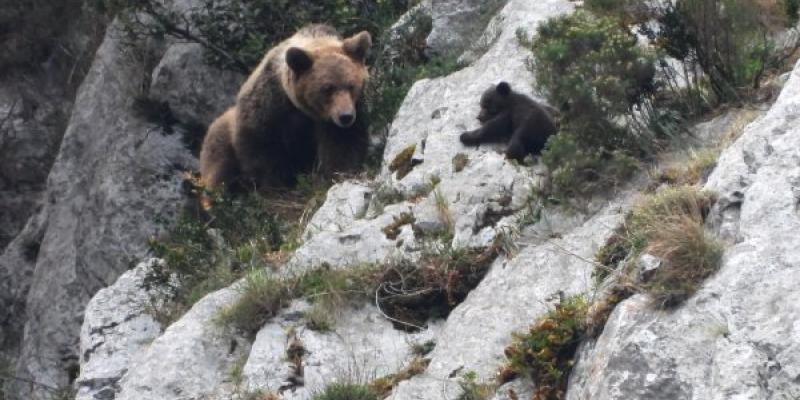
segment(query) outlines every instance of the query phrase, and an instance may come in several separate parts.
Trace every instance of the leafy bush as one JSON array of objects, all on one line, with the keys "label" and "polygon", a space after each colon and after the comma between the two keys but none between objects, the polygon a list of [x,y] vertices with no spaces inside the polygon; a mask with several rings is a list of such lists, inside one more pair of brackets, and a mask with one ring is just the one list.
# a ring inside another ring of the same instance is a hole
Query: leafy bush
[{"label": "leafy bush", "polygon": [[781,11],[769,6],[768,2],[729,0],[678,0],[667,3],[659,13],[657,30],[643,29],[666,54],[684,63],[684,71],[690,76],[686,83],[700,91],[707,78],[708,86],[719,102],[738,100],[741,92],[750,88],[758,89],[769,69],[779,66],[796,50],[797,44],[791,45],[786,49],[777,49],[772,36],[775,26],[783,25],[777,21],[791,18],[792,1],[787,3],[785,16]]},{"label": "leafy bush", "polygon": [[564,300],[545,316],[532,326],[526,333],[514,334],[513,343],[504,351],[508,362],[504,375],[530,377],[535,384],[536,389],[533,400],[560,400],[565,398],[569,374],[572,368],[576,351],[585,333],[586,327],[587,305],[582,297],[578,296]]},{"label": "leafy bush", "polygon": [[604,186],[620,178],[617,174],[632,171],[633,160],[652,153],[657,147],[657,130],[651,128],[662,119],[661,112],[652,107],[652,97],[656,90],[654,56],[647,53],[638,46],[636,36],[613,17],[596,16],[584,11],[579,11],[573,14],[550,19],[538,27],[536,35],[531,39],[520,33],[520,41],[533,52],[535,61],[530,63],[538,84],[549,103],[562,107],[562,121],[560,133],[549,140],[541,159],[550,169],[552,176],[552,192],[562,198],[572,197],[575,193],[591,190],[584,183]]}]

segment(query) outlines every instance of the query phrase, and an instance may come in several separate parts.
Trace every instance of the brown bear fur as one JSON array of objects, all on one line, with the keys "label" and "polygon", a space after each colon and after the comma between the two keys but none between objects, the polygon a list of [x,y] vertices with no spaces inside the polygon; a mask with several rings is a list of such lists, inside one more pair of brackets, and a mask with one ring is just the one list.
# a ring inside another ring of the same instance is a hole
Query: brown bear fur
[{"label": "brown bear fur", "polygon": [[237,96],[236,104],[211,124],[204,140],[200,157],[202,182],[209,190],[224,186],[229,189],[264,189],[295,184],[297,173],[316,171],[327,177],[336,172],[348,172],[360,167],[364,159],[368,143],[368,136],[361,112],[360,95],[368,75],[364,60],[372,41],[368,32],[363,32],[343,40],[334,29],[325,25],[312,25],[301,30],[269,51],[241,88]]}]

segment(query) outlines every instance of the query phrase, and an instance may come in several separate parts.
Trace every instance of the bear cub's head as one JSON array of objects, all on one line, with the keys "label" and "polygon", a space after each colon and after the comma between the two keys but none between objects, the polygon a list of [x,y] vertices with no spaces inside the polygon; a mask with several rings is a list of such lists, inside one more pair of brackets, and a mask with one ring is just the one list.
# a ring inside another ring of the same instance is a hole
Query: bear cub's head
[{"label": "bear cub's head", "polygon": [[356,119],[356,105],[368,76],[365,58],[372,43],[370,34],[364,31],[333,45],[308,50],[293,46],[286,51],[286,62],[294,74],[292,82],[295,100],[308,112],[318,119],[331,122],[340,127],[345,128],[352,126]]},{"label": "bear cub's head", "polygon": [[485,123],[502,112],[509,110],[510,106],[511,96],[512,91],[510,85],[506,82],[500,82],[500,83],[487,89],[483,94],[480,101],[480,111],[477,118],[481,123]]}]

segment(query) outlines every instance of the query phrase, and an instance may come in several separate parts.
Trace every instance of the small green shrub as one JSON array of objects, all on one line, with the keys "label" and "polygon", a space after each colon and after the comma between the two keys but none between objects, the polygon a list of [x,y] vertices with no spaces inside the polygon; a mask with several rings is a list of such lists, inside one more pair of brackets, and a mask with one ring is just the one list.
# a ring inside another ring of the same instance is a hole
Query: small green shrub
[{"label": "small green shrub", "polygon": [[663,113],[652,106],[652,99],[656,89],[654,55],[648,53],[638,46],[636,36],[612,16],[595,16],[583,10],[572,14],[551,19],[540,25],[533,39],[519,33],[522,44],[533,52],[534,60],[531,66],[539,86],[549,103],[562,107],[562,122],[559,134],[550,139],[543,153],[542,160],[552,173],[551,192],[557,197],[568,199],[577,193],[591,190],[591,186],[600,187],[623,178],[634,169],[635,159],[652,154],[658,147],[659,133],[670,133],[668,128],[661,131],[652,128],[663,119]]},{"label": "small green shrub", "polygon": [[566,299],[524,333],[514,334],[513,342],[505,351],[505,355],[508,360],[506,376],[518,376],[532,378],[536,388],[533,400],[561,400],[565,398],[569,374],[573,366],[576,351],[585,334],[586,327],[587,305],[581,296]]},{"label": "small green shrub", "polygon": [[145,287],[150,288],[160,288],[168,292],[168,301],[155,305],[154,311],[164,323],[170,323],[204,295],[227,286],[241,277],[248,271],[269,266],[267,254],[279,250],[282,244],[287,225],[281,222],[271,213],[264,197],[254,194],[235,198],[218,193],[208,193],[211,206],[208,212],[208,223],[186,210],[163,236],[150,239],[150,251],[165,262],[155,265],[145,278]]},{"label": "small green shrub", "polygon": [[291,300],[290,291],[283,281],[274,277],[264,269],[256,269],[246,275],[241,290],[241,297],[235,304],[223,310],[218,317],[218,322],[224,326],[234,326],[247,332],[256,332],[263,326],[264,322],[275,316]]},{"label": "small green shrub", "polygon": [[496,385],[493,384],[479,383],[475,372],[470,371],[464,374],[459,381],[459,386],[461,390],[461,394],[457,398],[457,400],[488,400],[494,397],[496,389]]},{"label": "small green shrub", "polygon": [[322,392],[315,394],[312,398],[312,400],[380,400],[378,396],[369,386],[365,385],[346,383],[334,383],[327,386]]},{"label": "small green shrub", "polygon": [[[684,70],[696,75],[686,83],[701,91],[705,81],[718,102],[738,101],[742,92],[752,88],[758,89],[768,70],[780,65],[796,50],[797,44],[785,50],[777,49],[771,35],[778,20],[786,20],[787,16],[767,2],[728,0],[678,0],[666,4],[659,14],[657,30],[643,29],[666,54],[684,63]],[[790,12],[791,5],[787,2],[786,11]],[[699,76],[695,71],[701,71]]]},{"label": "small green shrub", "polygon": [[800,17],[800,0],[782,0],[784,11],[787,17],[787,26],[796,26]]},{"label": "small green shrub", "polygon": [[369,385],[373,392],[378,394],[380,398],[385,398],[390,395],[392,390],[402,382],[410,379],[424,372],[429,364],[431,360],[417,356],[412,359],[405,367],[395,373],[390,374],[373,380]]}]

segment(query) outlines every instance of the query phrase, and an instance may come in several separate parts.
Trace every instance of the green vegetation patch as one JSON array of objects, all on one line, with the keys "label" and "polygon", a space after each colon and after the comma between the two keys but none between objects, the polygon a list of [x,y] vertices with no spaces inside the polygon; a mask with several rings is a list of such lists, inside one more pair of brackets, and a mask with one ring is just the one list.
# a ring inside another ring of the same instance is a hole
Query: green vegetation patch
[{"label": "green vegetation patch", "polygon": [[578,347],[585,334],[586,329],[587,305],[582,296],[576,296],[564,300],[545,316],[523,333],[514,334],[513,343],[504,351],[508,362],[504,369],[504,377],[518,376],[532,379],[536,387],[533,400],[561,400],[565,398],[569,374],[574,364],[574,358]]},{"label": "green vegetation patch", "polygon": [[160,288],[168,293],[167,302],[157,304],[153,310],[160,321],[169,324],[185,312],[193,304],[208,293],[228,286],[251,270],[272,265],[269,256],[279,250],[284,243],[284,237],[289,231],[289,225],[277,218],[272,212],[267,199],[258,194],[235,197],[224,195],[220,192],[207,194],[210,205],[207,218],[201,218],[189,211],[184,211],[166,233],[157,238],[152,238],[149,243],[151,252],[165,262],[153,266],[145,279],[145,288]]},{"label": "green vegetation patch", "polygon": [[218,321],[222,326],[232,326],[249,333],[255,333],[293,299],[303,298],[311,303],[311,308],[305,313],[309,328],[325,331],[333,328],[337,314],[348,306],[376,301],[379,308],[398,328],[411,331],[423,328],[428,319],[446,317],[452,309],[463,301],[468,293],[480,283],[499,251],[497,245],[486,248],[453,249],[443,245],[435,250],[425,250],[419,260],[415,262],[406,260],[384,264],[345,268],[333,268],[327,265],[299,275],[279,275],[264,269],[255,269],[248,273],[241,287],[242,293],[238,301],[220,313]]},{"label": "green vegetation patch", "polygon": [[[705,220],[715,200],[714,194],[689,186],[667,188],[646,197],[627,215],[623,224],[617,228],[605,245],[596,255],[599,266],[595,273],[600,280],[612,273],[616,274],[619,282],[624,286],[631,286],[651,294],[659,306],[675,306],[693,294],[702,282],[718,269],[721,260],[723,245],[705,230]],[[639,256],[646,253],[656,257],[663,263],[651,277],[641,278],[635,267]]]},{"label": "green vegetation patch", "polygon": [[367,385],[348,383],[334,383],[325,387],[323,391],[314,395],[311,400],[380,400],[380,398],[376,392]]},{"label": "green vegetation patch", "polygon": [[663,114],[651,105],[655,91],[655,57],[637,45],[636,36],[615,18],[594,15],[585,11],[579,11],[574,14],[553,18],[540,25],[532,38],[519,33],[521,43],[532,51],[535,61],[530,64],[536,81],[549,102],[562,108],[561,132],[549,139],[541,159],[551,172],[551,196],[566,200],[602,187],[613,186],[636,170],[637,160],[652,154],[659,146],[659,131],[651,129],[654,123],[663,119]]}]

